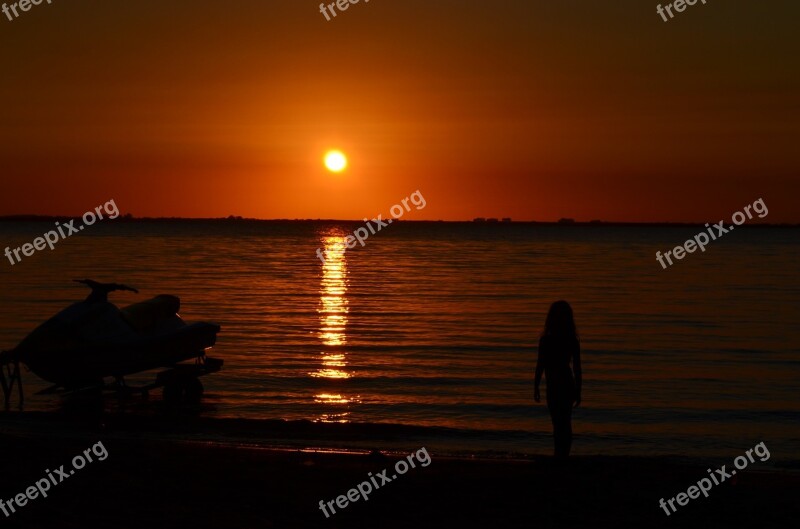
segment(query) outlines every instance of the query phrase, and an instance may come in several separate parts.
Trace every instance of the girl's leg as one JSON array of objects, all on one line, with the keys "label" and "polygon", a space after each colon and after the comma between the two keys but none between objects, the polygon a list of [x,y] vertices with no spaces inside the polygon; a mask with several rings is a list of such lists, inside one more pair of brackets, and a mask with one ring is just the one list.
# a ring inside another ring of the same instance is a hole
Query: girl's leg
[{"label": "girl's leg", "polygon": [[570,452],[572,440],[571,417],[572,407],[570,402],[566,401],[553,403],[549,407],[554,433],[555,457],[560,458],[564,458],[568,456]]},{"label": "girl's leg", "polygon": [[564,413],[563,415],[564,419],[562,441],[563,445],[562,449],[564,458],[565,457],[569,456],[571,450],[572,440],[572,429],[571,425],[572,403],[570,402],[565,407]]}]

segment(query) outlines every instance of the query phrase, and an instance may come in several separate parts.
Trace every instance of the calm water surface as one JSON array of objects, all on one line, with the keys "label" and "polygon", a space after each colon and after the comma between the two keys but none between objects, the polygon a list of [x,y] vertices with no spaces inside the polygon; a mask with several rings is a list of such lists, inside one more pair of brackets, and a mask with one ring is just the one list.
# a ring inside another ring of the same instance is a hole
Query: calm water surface
[{"label": "calm water surface", "polygon": [[[532,403],[535,346],[549,302],[563,298],[572,302],[582,339],[584,372],[584,405],[575,412],[576,453],[735,455],[763,440],[782,459],[800,459],[800,405],[796,396],[800,367],[800,238],[797,230],[742,228],[663,271],[654,258],[655,251],[670,249],[699,231],[690,227],[564,227],[521,224],[396,223],[368,239],[364,248],[344,250],[338,245],[359,223],[200,222],[100,223],[12,267],[6,260],[0,264],[0,347],[10,349],[40,322],[87,294],[72,278],[122,282],[139,288],[142,294],[114,293],[111,300],[122,306],[165,292],[181,296],[184,319],[216,321],[224,329],[212,354],[226,360],[224,371],[206,378],[205,414],[210,416],[404,424],[453,428],[488,451],[550,452],[550,423],[545,407]],[[50,229],[50,223],[0,223],[1,246],[20,246]],[[26,373],[27,409],[58,409],[59,397],[31,396],[47,384]],[[325,265],[314,255],[318,247],[330,250]]]}]

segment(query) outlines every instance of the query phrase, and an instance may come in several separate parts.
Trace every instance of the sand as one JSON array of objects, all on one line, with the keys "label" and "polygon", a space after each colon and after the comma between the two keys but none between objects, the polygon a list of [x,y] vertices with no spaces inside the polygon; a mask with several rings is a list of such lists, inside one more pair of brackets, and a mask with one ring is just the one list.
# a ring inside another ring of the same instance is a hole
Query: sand
[{"label": "sand", "polygon": [[[275,421],[161,420],[124,417],[66,418],[52,414],[0,414],[0,447],[3,457],[0,499],[8,500],[45,476],[45,469],[71,468],[71,459],[101,440],[109,455],[104,461],[94,461],[51,489],[47,498],[38,497],[6,518],[0,513],[2,527],[37,528],[151,527],[266,528],[368,528],[483,527],[495,528],[740,527],[782,527],[800,514],[795,497],[800,480],[798,471],[753,466],[711,490],[709,498],[698,498],[668,517],[658,505],[660,497],[673,497],[707,475],[708,462],[674,458],[639,458],[619,456],[576,457],[562,465],[545,456],[522,459],[448,457],[431,451],[431,464],[424,469],[420,465],[370,493],[368,501],[358,500],[326,519],[318,501],[332,501],[385,468],[392,477],[394,464],[403,453],[351,453],[299,449],[273,440],[296,438],[305,446],[331,446],[330,432],[335,445],[348,444],[348,435],[358,436],[362,448],[370,443],[368,427],[333,428],[329,425]],[[393,441],[390,428],[372,441],[376,450]]]}]

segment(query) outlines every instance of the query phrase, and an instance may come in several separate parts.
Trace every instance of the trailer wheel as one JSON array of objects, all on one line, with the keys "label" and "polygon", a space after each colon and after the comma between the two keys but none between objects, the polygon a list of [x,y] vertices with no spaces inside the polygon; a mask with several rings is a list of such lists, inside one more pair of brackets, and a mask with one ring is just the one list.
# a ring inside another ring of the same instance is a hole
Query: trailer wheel
[{"label": "trailer wheel", "polygon": [[199,379],[195,377],[173,380],[164,386],[163,395],[164,401],[169,405],[179,405],[184,403],[195,404],[199,402],[202,396],[204,389],[202,384]]},{"label": "trailer wheel", "polygon": [[199,378],[194,377],[185,381],[185,398],[186,402],[191,403],[197,403],[201,400],[204,390],[204,388]]},{"label": "trailer wheel", "polygon": [[172,381],[164,386],[163,393],[163,400],[169,405],[179,405],[183,397],[184,390],[182,381]]}]

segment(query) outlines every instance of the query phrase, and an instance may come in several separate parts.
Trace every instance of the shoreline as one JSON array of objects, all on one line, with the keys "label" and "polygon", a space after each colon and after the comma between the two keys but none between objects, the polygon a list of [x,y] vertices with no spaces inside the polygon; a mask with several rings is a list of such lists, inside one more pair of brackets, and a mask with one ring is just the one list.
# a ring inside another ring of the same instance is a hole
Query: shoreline
[{"label": "shoreline", "polygon": [[[551,459],[551,453],[525,453],[487,448],[483,450],[453,449],[443,447],[459,435],[483,435],[491,432],[459,430],[445,427],[432,427],[385,423],[331,423],[302,420],[198,417],[190,415],[138,414],[106,413],[98,414],[51,412],[0,412],[0,437],[59,439],[84,439],[94,435],[122,441],[147,441],[212,446],[227,449],[259,450],[279,452],[302,452],[359,456],[377,452],[390,455],[420,447],[420,443],[436,444],[439,455],[453,460],[527,463]],[[677,455],[672,453],[623,455],[602,453],[572,455],[571,459],[652,461],[701,466],[729,462],[729,457],[709,457],[705,455]],[[800,461],[783,461],[757,465],[748,471],[800,473]]]},{"label": "shoreline", "polygon": [[369,500],[353,503],[327,519],[319,510],[319,501],[331,501],[394,464],[415,449],[386,452],[242,445],[235,441],[205,441],[184,437],[154,437],[152,432],[82,425],[65,428],[65,421],[33,421],[50,427],[25,431],[25,423],[1,414],[0,444],[7,455],[0,487],[0,498],[9,499],[43,477],[46,470],[69,464],[74,456],[101,441],[108,452],[108,458],[87,465],[67,482],[54,487],[47,499],[38,498],[10,517],[0,516],[8,527],[146,527],[183,526],[216,528],[373,527],[392,528],[461,527],[544,528],[665,527],[740,527],[754,522],[767,528],[790,520],[799,513],[793,494],[800,484],[800,473],[754,466],[711,490],[709,497],[696,500],[667,517],[658,505],[659,499],[674,497],[705,476],[709,462],[671,457],[601,456],[575,456],[562,464],[545,455],[523,460],[450,456],[430,449],[430,465],[413,469],[384,485],[371,493]]}]

